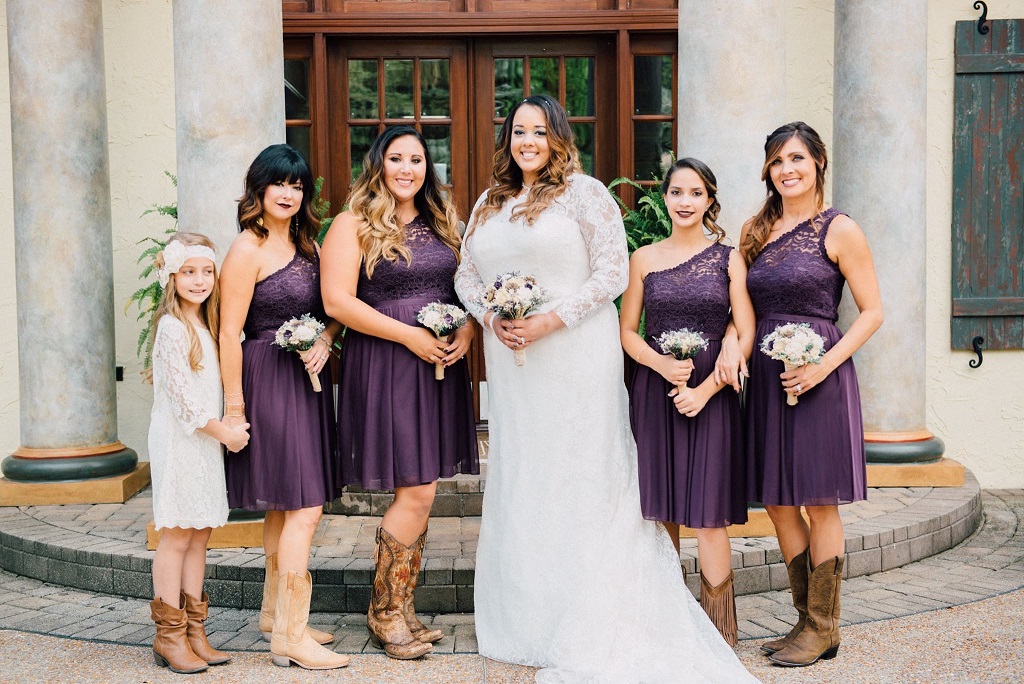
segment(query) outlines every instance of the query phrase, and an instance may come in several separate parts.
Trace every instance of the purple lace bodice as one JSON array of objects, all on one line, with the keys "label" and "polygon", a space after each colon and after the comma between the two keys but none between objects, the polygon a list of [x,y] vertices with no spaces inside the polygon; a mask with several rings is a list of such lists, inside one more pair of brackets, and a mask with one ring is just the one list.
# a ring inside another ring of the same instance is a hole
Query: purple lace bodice
[{"label": "purple lace bodice", "polygon": [[434,232],[420,215],[405,226],[406,235],[405,244],[412,254],[411,264],[400,257],[397,261],[381,260],[376,264],[372,278],[367,278],[364,268],[360,274],[357,289],[357,297],[371,306],[377,307],[383,303],[406,299],[422,299],[452,304],[458,303],[453,280],[457,265],[455,254]]},{"label": "purple lace bodice", "polygon": [[644,280],[645,331],[648,343],[657,348],[654,340],[664,332],[685,328],[702,333],[706,339],[720,340],[725,332],[730,313],[729,283],[730,279],[728,267],[731,247],[716,243],[676,266],[668,269],[648,273]]},{"label": "purple lace bodice", "polygon": [[838,318],[838,308],[845,280],[838,266],[828,257],[824,243],[830,223],[840,212],[830,207],[814,220],[807,220],[765,246],[749,267],[747,285],[758,319],[769,313],[817,317],[835,322]]},{"label": "purple lace bodice", "polygon": [[326,323],[320,288],[319,258],[316,254],[311,262],[297,249],[295,255],[286,266],[256,283],[244,327],[246,338],[254,338],[260,332],[275,331],[287,320],[308,313],[320,321]]}]

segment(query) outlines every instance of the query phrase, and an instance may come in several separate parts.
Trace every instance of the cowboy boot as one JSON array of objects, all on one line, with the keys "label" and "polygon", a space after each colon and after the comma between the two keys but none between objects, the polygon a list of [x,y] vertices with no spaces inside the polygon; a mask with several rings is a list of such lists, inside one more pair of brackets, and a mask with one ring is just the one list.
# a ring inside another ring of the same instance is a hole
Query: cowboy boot
[{"label": "cowboy boot", "polygon": [[[275,612],[276,592],[278,578],[277,553],[266,556],[265,581],[259,621],[259,630],[263,639],[268,642],[271,640]],[[315,629],[307,625],[307,629],[314,640],[323,645],[330,644],[335,640],[333,634]]]},{"label": "cowboy boot", "polygon": [[185,609],[168,605],[158,597],[151,600],[151,615],[156,627],[156,634],[152,646],[155,663],[162,667],[167,667],[176,673],[185,674],[199,673],[209,668],[208,663],[193,652],[186,637],[186,632],[188,620]]},{"label": "cowboy boot", "polygon": [[409,578],[411,549],[399,542],[389,533],[380,526],[377,531],[376,546],[374,557],[376,568],[367,620],[371,643],[378,648],[383,648],[388,656],[402,660],[418,658],[432,651],[431,644],[421,642],[412,635],[403,612]]},{"label": "cowboy boot", "polygon": [[724,639],[730,646],[735,648],[738,643],[738,631],[733,583],[734,575],[731,570],[729,574],[717,587],[712,587],[701,571],[701,587],[700,604]]},{"label": "cowboy boot", "polygon": [[444,637],[444,633],[440,630],[431,630],[422,624],[416,615],[413,594],[417,584],[427,533],[426,528],[411,548],[409,564],[409,581],[406,593],[403,609],[404,618],[409,629],[415,638],[424,643],[436,643]]},{"label": "cowboy boot", "polygon": [[810,665],[821,659],[832,659],[837,655],[840,643],[839,620],[841,609],[840,592],[844,559],[837,556],[822,563],[810,572],[808,584],[807,617],[805,628],[785,648],[769,657],[772,662],[782,666],[799,667]]},{"label": "cowboy boot", "polygon": [[197,599],[181,591],[181,600],[184,604],[187,617],[186,637],[193,652],[210,665],[218,665],[226,663],[231,659],[229,654],[215,649],[209,644],[204,626],[208,613],[209,598],[206,592],[202,592],[201,599]]},{"label": "cowboy boot", "polygon": [[283,667],[295,664],[306,669],[324,670],[344,667],[349,664],[349,657],[332,651],[317,643],[307,631],[312,586],[311,575],[307,572],[301,575],[293,572],[280,576],[276,592],[275,615],[270,648],[274,664]]},{"label": "cowboy boot", "polygon": [[798,613],[798,620],[791,630],[784,637],[766,642],[759,648],[769,655],[785,648],[803,629],[806,623],[807,613],[807,600],[809,564],[808,560],[809,552],[809,547],[793,558],[787,565],[787,569],[793,604]]}]

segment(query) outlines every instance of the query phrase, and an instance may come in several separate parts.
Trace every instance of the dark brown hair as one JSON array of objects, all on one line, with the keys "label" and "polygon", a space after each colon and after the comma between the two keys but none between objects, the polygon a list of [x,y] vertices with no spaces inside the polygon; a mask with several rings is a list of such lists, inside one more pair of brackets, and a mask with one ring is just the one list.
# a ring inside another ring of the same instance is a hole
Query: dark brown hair
[{"label": "dark brown hair", "polygon": [[717,198],[717,179],[709,167],[703,162],[697,159],[688,157],[677,160],[668,170],[661,185],[661,192],[663,196],[667,195],[673,174],[682,169],[689,169],[695,172],[705,187],[711,202],[703,216],[703,224],[709,233],[714,236],[716,242],[721,242],[726,236],[725,230],[719,226],[716,221],[721,209],[721,205]]},{"label": "dark brown hair", "polygon": [[265,148],[251,164],[246,174],[244,195],[238,200],[238,221],[239,233],[249,229],[262,240],[268,236],[268,230],[262,225],[263,199],[267,187],[276,183],[300,183],[302,187],[302,198],[299,210],[290,222],[289,230],[290,236],[297,249],[308,259],[312,260],[315,255],[315,240],[320,228],[320,222],[313,209],[314,179],[309,165],[298,150],[286,144],[277,144]]}]

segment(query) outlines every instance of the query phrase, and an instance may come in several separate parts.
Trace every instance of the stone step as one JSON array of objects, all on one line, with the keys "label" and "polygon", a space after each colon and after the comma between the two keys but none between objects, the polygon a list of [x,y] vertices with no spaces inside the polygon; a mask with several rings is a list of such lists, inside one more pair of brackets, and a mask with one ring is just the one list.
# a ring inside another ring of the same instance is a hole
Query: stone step
[{"label": "stone step", "polygon": [[[151,567],[153,552],[145,548],[152,505],[148,489],[124,504],[41,506],[0,508],[0,568],[57,585],[132,597],[149,598],[152,591]],[[870,488],[868,500],[840,508],[846,531],[846,574],[852,578],[893,569],[938,553],[960,543],[976,529],[982,517],[980,488],[969,471],[962,487]],[[379,516],[325,516],[316,533],[310,567],[314,577],[313,610],[325,612],[362,612],[367,605],[373,572],[372,547]],[[430,613],[468,612],[473,610],[473,581],[479,520],[476,516],[433,518],[417,595],[418,609]],[[264,559],[259,548],[212,549],[208,554],[207,589],[214,605],[238,608],[258,608],[262,593]],[[735,570],[737,595],[785,589],[788,576],[774,537],[732,538],[732,564]],[[688,575],[688,586],[696,593],[699,580],[695,539],[682,539],[681,563]]]}]

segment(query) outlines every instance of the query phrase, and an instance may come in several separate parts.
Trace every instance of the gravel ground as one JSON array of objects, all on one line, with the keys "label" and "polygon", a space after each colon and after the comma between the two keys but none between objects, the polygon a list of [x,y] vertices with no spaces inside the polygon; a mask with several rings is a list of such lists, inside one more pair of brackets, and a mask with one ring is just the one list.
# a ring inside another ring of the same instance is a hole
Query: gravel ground
[{"label": "gravel ground", "polygon": [[[760,655],[756,640],[742,641],[737,652],[746,666],[766,684],[813,682],[931,684],[1018,683],[1024,681],[1024,589],[975,603],[897,619],[860,624],[844,628],[839,658],[804,669],[776,668]],[[333,672],[313,672],[273,667],[264,653],[235,653],[231,664],[213,668],[193,679],[198,682],[273,684],[279,682],[310,682],[329,681],[371,683],[518,684],[532,682],[533,669],[490,661],[476,655],[437,655],[418,662],[398,662],[379,655],[355,655],[349,668]],[[154,666],[149,648],[73,640],[12,631],[0,631],[0,682],[13,684],[126,682],[153,683],[184,681],[183,677]]]}]

